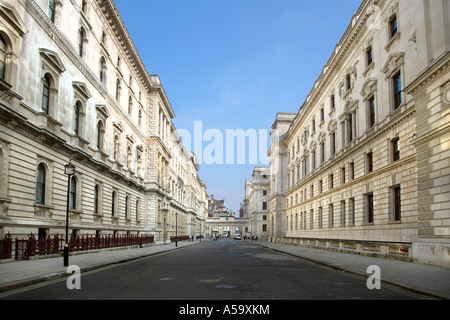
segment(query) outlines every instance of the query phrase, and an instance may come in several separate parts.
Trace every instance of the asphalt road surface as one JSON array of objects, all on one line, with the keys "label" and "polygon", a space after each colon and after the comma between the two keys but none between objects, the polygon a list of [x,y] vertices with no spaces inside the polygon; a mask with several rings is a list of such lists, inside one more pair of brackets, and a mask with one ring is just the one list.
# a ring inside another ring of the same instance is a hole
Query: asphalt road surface
[{"label": "asphalt road surface", "polygon": [[8,300],[191,300],[263,301],[268,300],[397,300],[428,299],[428,298],[391,285],[383,284],[380,290],[369,290],[366,283],[366,278],[324,267],[314,263],[259,247],[241,240],[223,239],[218,241],[211,241],[174,251],[153,256],[122,264],[115,265],[83,274],[78,280],[70,283],[79,285],[79,289],[69,290],[66,279],[59,279],[12,292],[1,298]]}]

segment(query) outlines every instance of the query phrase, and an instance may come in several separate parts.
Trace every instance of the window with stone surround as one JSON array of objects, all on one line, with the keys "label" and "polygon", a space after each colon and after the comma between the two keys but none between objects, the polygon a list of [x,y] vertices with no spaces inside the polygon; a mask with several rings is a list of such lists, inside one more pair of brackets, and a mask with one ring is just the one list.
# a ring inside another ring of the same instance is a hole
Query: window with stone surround
[{"label": "window with stone surround", "polygon": [[349,204],[349,222],[348,220],[349,225],[354,225],[355,221],[355,200],[354,198],[350,198],[348,202]]},{"label": "window with stone surround", "polygon": [[104,59],[103,55],[100,59],[99,68],[99,78],[101,83],[105,86],[106,86],[107,82],[106,77],[106,73],[107,69],[105,57]]},{"label": "window with stone surround", "polygon": [[77,135],[79,135],[80,131],[79,132],[80,126],[80,108],[81,110],[80,102],[78,102],[75,104],[74,111],[74,133]]},{"label": "window with stone surround", "polygon": [[364,195],[364,209],[365,213],[364,218],[364,223],[373,223],[374,221],[374,198],[373,193],[368,193]]},{"label": "window with stone surround", "polygon": [[399,185],[390,188],[391,207],[391,211],[390,220],[393,221],[401,221],[401,188]]},{"label": "window with stone surround", "polygon": [[45,114],[49,114],[50,108],[50,91],[51,87],[49,75],[48,77],[47,73],[44,77],[43,81],[42,98],[42,110]]},{"label": "window with stone surround", "polygon": [[322,207],[319,207],[318,210],[318,228],[322,228],[323,226],[323,211]]},{"label": "window with stone surround", "polygon": [[136,199],[135,214],[136,221],[140,222],[140,199]]},{"label": "window with stone surround", "polygon": [[399,108],[402,103],[402,91],[401,76],[401,72],[399,71],[392,77],[393,97],[393,109],[395,110]]},{"label": "window with stone surround", "polygon": [[56,7],[55,6],[55,1],[57,0],[49,0],[48,3],[48,16],[50,20],[54,23],[55,21],[55,11]]},{"label": "window with stone surround", "polygon": [[70,196],[69,200],[70,205],[70,209],[74,210],[77,209],[77,181],[76,177],[72,176],[70,184]]},{"label": "window with stone surround", "polygon": [[366,168],[365,169],[366,173],[369,173],[373,171],[373,154],[371,150],[370,152],[366,153],[365,158],[365,164]]},{"label": "window with stone surround", "polygon": [[342,200],[340,203],[340,226],[345,226],[346,224],[346,205],[345,200]]},{"label": "window with stone surround", "polygon": [[118,198],[118,192],[117,190],[113,190],[111,198],[111,216],[114,218],[118,217],[117,216]]},{"label": "window with stone surround", "polygon": [[375,98],[376,97],[372,96],[367,100],[367,106],[368,110],[367,115],[368,113],[368,127],[369,129],[373,127],[375,123]]},{"label": "window with stone surround", "polygon": [[390,39],[394,38],[397,35],[398,31],[398,25],[397,16],[395,13],[394,16],[393,14],[389,20],[389,33]]},{"label": "window with stone surround", "polygon": [[333,204],[329,204],[328,217],[328,225],[329,227],[333,227],[334,210],[334,206]]},{"label": "window with stone surround", "polygon": [[392,162],[394,162],[400,160],[400,147],[399,138],[397,137],[393,139],[392,138],[390,145],[391,143],[391,156]]},{"label": "window with stone surround", "polygon": [[100,214],[100,185],[96,184],[94,188],[94,214]]},{"label": "window with stone surround", "polygon": [[5,80],[6,68],[6,56],[7,48],[6,43],[2,36],[0,34],[0,78],[1,80]]},{"label": "window with stone surround", "polygon": [[371,45],[366,48],[366,67],[369,67],[373,62],[373,52],[372,45]]},{"label": "window with stone surround", "polygon": [[38,204],[46,204],[45,200],[46,192],[46,186],[47,174],[45,166],[42,163],[38,165],[36,183],[36,197],[35,202]]}]

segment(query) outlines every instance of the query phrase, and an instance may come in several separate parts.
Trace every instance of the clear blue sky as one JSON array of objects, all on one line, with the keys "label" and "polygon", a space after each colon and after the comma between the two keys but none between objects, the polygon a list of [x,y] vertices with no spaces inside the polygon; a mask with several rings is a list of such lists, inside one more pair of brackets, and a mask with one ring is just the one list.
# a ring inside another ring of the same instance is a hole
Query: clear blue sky
[{"label": "clear blue sky", "polygon": [[[203,133],[208,129],[219,129],[225,135],[226,129],[265,129],[269,132],[278,112],[297,112],[304,101],[360,5],[363,0],[114,0],[149,73],[159,75],[176,115],[174,122],[177,129],[186,129],[193,133],[194,121],[202,121]],[[225,198],[227,206],[237,213],[244,198],[244,180],[251,177],[255,164],[249,164],[248,157],[245,165],[201,164],[199,174],[206,183],[208,193],[220,199]],[[203,141],[203,149],[213,142]],[[264,165],[267,159],[262,159]]]}]

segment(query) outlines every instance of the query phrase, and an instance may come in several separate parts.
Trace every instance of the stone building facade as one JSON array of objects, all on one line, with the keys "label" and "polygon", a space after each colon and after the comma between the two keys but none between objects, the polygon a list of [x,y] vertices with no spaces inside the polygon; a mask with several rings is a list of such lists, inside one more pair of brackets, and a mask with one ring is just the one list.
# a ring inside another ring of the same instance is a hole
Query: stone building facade
[{"label": "stone building facade", "polygon": [[[158,76],[149,74],[112,0],[7,0],[0,3],[0,238],[9,232],[14,236],[24,236],[31,233],[41,236],[64,233],[68,185],[70,204],[70,232],[74,234],[154,234],[157,242],[169,241],[171,235],[202,235],[207,211],[206,185],[199,177],[196,155],[186,151],[172,122],[175,114]],[[64,172],[64,166],[70,162],[76,166],[76,173],[70,182]]]},{"label": "stone building facade", "polygon": [[427,1],[423,0],[364,0],[349,26],[297,114],[278,114],[272,129],[272,145],[268,153],[271,158],[270,240],[362,254],[377,255],[439,265],[450,266],[450,126],[449,90],[450,76],[450,6],[446,0]]},{"label": "stone building facade", "polygon": [[262,239],[268,239],[269,233],[269,207],[270,187],[269,183],[270,171],[270,167],[255,167],[252,176],[252,180],[247,179],[245,183],[245,200],[244,200],[246,216],[249,221],[248,234],[250,236],[255,236]]}]

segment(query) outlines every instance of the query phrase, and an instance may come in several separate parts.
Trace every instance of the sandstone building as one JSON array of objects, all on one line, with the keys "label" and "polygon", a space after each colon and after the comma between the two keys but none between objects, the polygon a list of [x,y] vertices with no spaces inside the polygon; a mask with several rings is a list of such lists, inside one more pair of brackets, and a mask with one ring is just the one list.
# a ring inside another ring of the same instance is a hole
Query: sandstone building
[{"label": "sandstone building", "polygon": [[[40,236],[64,233],[68,185],[70,185],[70,233],[75,234],[154,234],[157,242],[169,241],[172,235],[203,235],[207,208],[206,186],[199,176],[196,155],[186,151],[172,122],[175,114],[158,76],[149,74],[112,0],[0,0],[0,238],[9,232],[15,237],[33,233]],[[76,166],[76,173],[69,182],[63,167],[71,161]]]},{"label": "sandstone building", "polygon": [[245,183],[245,198],[244,202],[246,215],[249,221],[248,231],[248,235],[263,239],[267,239],[269,235],[269,208],[270,186],[269,184],[270,168],[266,167],[255,167],[252,176],[252,180],[247,179]]},{"label": "sandstone building", "polygon": [[271,158],[270,239],[276,241],[363,254],[378,255],[450,267],[450,4],[445,0],[364,0],[297,114],[278,113],[272,129],[272,145],[268,153]]}]

